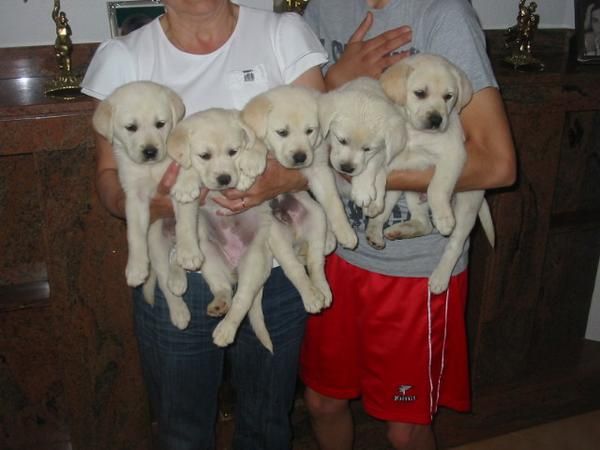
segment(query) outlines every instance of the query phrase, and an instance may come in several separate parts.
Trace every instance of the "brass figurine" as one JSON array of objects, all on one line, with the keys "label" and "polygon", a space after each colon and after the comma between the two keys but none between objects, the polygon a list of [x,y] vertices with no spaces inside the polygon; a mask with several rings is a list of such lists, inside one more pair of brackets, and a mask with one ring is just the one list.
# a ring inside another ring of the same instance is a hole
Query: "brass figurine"
[{"label": "brass figurine", "polygon": [[45,93],[47,96],[58,97],[65,99],[72,99],[80,94],[80,85],[81,77],[73,74],[71,57],[73,49],[73,45],[71,39],[72,31],[68,20],[64,11],[60,11],[60,0],[54,0],[54,5],[51,16],[56,25],[56,37],[54,47],[56,57],[59,69],[59,73],[52,81],[48,83]]},{"label": "brass figurine", "polygon": [[277,12],[296,12],[302,14],[309,0],[274,0],[274,10]]},{"label": "brass figurine", "polygon": [[527,70],[536,70],[540,71],[544,69],[543,63],[532,55],[532,46],[535,34],[539,24],[539,14],[535,13],[537,6],[535,2],[525,5],[525,0],[520,0],[519,5],[519,11],[517,17],[517,23],[505,31],[505,46],[511,50],[511,55],[506,57],[504,61],[518,70],[522,69]]}]

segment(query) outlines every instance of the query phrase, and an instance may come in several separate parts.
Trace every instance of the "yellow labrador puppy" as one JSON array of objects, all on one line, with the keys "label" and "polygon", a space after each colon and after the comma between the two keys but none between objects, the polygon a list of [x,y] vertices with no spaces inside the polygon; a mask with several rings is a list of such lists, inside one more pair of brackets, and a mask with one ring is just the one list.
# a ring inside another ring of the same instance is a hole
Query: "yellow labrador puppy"
[{"label": "yellow labrador puppy", "polygon": [[310,191],[322,206],[331,225],[331,229],[340,244],[347,248],[355,248],[358,242],[356,234],[350,225],[336,187],[335,176],[329,165],[327,144],[323,140],[319,124],[318,109],[318,91],[298,86],[285,85],[274,88],[253,98],[243,109],[242,118],[264,142],[271,155],[284,167],[301,171],[308,181]]},{"label": "yellow labrador puppy", "polygon": [[129,83],[118,88],[99,104],[93,115],[93,125],[96,131],[108,140],[112,145],[118,169],[118,176],[126,196],[125,205],[127,225],[128,255],[126,274],[128,286],[138,286],[148,279],[150,261],[154,273],[145,290],[146,300],[153,302],[154,274],[158,277],[159,284],[165,295],[169,308],[172,322],[179,328],[186,328],[190,318],[189,310],[180,296],[187,288],[185,273],[176,266],[168,264],[171,241],[165,222],[160,220],[149,226],[149,205],[164,172],[172,160],[168,157],[166,143],[171,129],[184,117],[185,109],[183,102],[175,92],[168,88],[153,82],[144,81]]},{"label": "yellow labrador puppy", "polygon": [[[441,234],[451,236],[440,261],[430,278],[429,283],[433,293],[443,292],[447,287],[451,274],[478,215],[490,243],[494,246],[494,231],[490,212],[482,190],[454,193],[454,189],[466,160],[463,132],[460,121],[459,112],[471,99],[472,87],[465,74],[457,67],[441,56],[429,54],[417,54],[402,60],[386,70],[379,79],[384,91],[396,104],[401,106],[407,120],[408,141],[405,151],[392,162],[392,169],[422,169],[434,166],[435,172],[427,190],[427,202],[417,193],[406,192],[406,199],[411,215],[411,220],[388,227],[383,234],[390,239],[409,238],[430,233],[433,229],[428,215],[430,206],[434,224]],[[401,193],[389,191],[386,201],[390,203],[383,215],[386,219]],[[380,234],[383,224],[380,220],[370,223],[373,235]]]},{"label": "yellow labrador puppy", "polygon": [[[168,151],[184,168],[171,192],[177,200],[177,253],[185,252],[195,245],[203,260],[200,269],[214,296],[206,312],[214,317],[226,314],[213,333],[214,344],[224,347],[233,341],[240,323],[247,314],[257,336],[267,349],[274,350],[264,323],[261,306],[262,288],[271,270],[273,255],[277,258],[286,274],[297,287],[308,312],[317,312],[326,304],[329,288],[323,275],[322,285],[315,286],[296,256],[295,246],[313,237],[309,231],[325,234],[326,220],[319,206],[305,193],[291,200],[283,199],[278,208],[283,211],[278,215],[292,220],[296,225],[291,227],[284,221],[276,220],[269,205],[263,204],[234,215],[218,214],[220,208],[210,198],[219,193],[210,193],[206,203],[198,211],[193,200],[199,195],[199,187],[205,187],[212,191],[234,188],[241,190],[247,189],[266,166],[266,148],[249,127],[242,122],[238,111],[214,108],[191,115],[176,127],[169,138]],[[316,251],[322,261],[325,242]],[[178,259],[185,263],[195,260],[187,257]],[[295,231],[301,229],[306,233],[306,237]],[[235,295],[232,288],[237,284]],[[198,220],[197,229],[194,221]]]},{"label": "yellow labrador puppy", "polygon": [[[382,90],[380,84],[375,80],[364,77],[349,82],[337,89],[319,97],[319,119],[323,132],[330,147],[330,162],[335,170],[351,178],[351,185],[347,193],[355,204],[363,209],[366,215],[371,218],[380,215],[384,208],[386,181],[391,162],[403,151],[406,141],[406,131],[403,117]],[[337,183],[345,192],[348,188],[347,183]]]}]

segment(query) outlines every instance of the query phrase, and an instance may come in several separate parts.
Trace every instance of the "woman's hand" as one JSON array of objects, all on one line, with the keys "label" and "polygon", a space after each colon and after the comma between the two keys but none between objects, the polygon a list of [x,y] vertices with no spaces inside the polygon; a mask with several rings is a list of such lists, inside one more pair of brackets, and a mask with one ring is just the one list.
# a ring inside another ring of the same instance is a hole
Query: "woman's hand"
[{"label": "woman's hand", "polygon": [[347,44],[339,60],[329,68],[325,79],[328,90],[334,89],[349,81],[361,76],[367,76],[378,79],[381,74],[387,68],[408,55],[408,51],[393,53],[399,48],[411,41],[412,33],[410,28],[406,26],[395,28],[382,33],[375,37],[368,40],[363,40],[373,23],[373,14],[369,11],[366,17],[353,34]]},{"label": "woman's hand", "polygon": [[299,170],[288,169],[280,165],[275,159],[269,158],[267,161],[267,166],[263,174],[257,178],[254,184],[246,192],[235,189],[230,189],[223,191],[221,197],[212,197],[216,203],[224,208],[223,214],[226,215],[239,213],[274,198],[278,195],[287,192],[295,192],[307,189],[307,181]]}]

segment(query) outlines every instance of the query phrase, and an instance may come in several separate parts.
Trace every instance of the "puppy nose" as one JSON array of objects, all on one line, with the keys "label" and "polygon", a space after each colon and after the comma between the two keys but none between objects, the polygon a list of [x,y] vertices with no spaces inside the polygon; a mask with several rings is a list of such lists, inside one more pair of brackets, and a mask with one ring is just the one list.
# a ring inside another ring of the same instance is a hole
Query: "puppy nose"
[{"label": "puppy nose", "polygon": [[231,176],[228,174],[222,174],[217,177],[217,183],[218,181],[219,185],[224,186],[228,185],[231,181]]},{"label": "puppy nose", "polygon": [[294,163],[299,164],[301,164],[305,162],[307,158],[307,157],[306,153],[299,151],[293,155],[293,157]]},{"label": "puppy nose", "polygon": [[342,171],[349,174],[353,173],[355,169],[353,165],[347,163],[343,163],[340,167]]},{"label": "puppy nose", "polygon": [[438,113],[433,113],[429,115],[429,128],[432,129],[439,129],[441,125],[443,120],[440,114]]},{"label": "puppy nose", "polygon": [[142,152],[145,161],[147,161],[152,160],[156,158],[158,153],[158,149],[156,147],[152,146],[148,146],[143,149]]}]

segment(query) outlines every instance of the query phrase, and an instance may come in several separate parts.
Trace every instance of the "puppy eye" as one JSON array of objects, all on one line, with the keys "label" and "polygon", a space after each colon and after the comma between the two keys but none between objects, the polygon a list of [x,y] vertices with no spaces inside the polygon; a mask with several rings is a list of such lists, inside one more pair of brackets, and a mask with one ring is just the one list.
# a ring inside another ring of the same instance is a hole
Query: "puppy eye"
[{"label": "puppy eye", "polygon": [[286,129],[279,129],[281,130],[276,130],[276,133],[281,137],[287,137],[289,135],[289,131]]},{"label": "puppy eye", "polygon": [[416,90],[415,92],[414,90],[414,94],[418,99],[422,99],[426,98],[426,91],[424,90]]},{"label": "puppy eye", "polygon": [[365,152],[369,152],[371,149],[371,147],[365,146],[366,147],[362,147],[362,150]]},{"label": "puppy eye", "polygon": [[138,128],[139,127],[135,124],[132,124],[125,126],[125,129],[130,132],[136,132]]},{"label": "puppy eye", "polygon": [[347,145],[348,143],[347,139],[336,136],[336,138],[341,145]]},{"label": "puppy eye", "polygon": [[227,153],[228,153],[229,156],[233,156],[237,154],[238,152],[238,150],[236,149],[230,148],[232,149],[229,149]]},{"label": "puppy eye", "polygon": [[453,98],[453,94],[449,93],[448,93],[443,96],[444,101],[448,102],[449,101]]},{"label": "puppy eye", "polygon": [[201,159],[206,160],[210,160],[212,156],[210,153],[203,153],[198,155]]},{"label": "puppy eye", "polygon": [[162,120],[155,122],[155,127],[158,129],[160,129],[164,127],[166,123],[166,121]]},{"label": "puppy eye", "polygon": [[310,135],[314,132],[314,128],[307,128],[305,132],[307,134],[305,135]]}]

